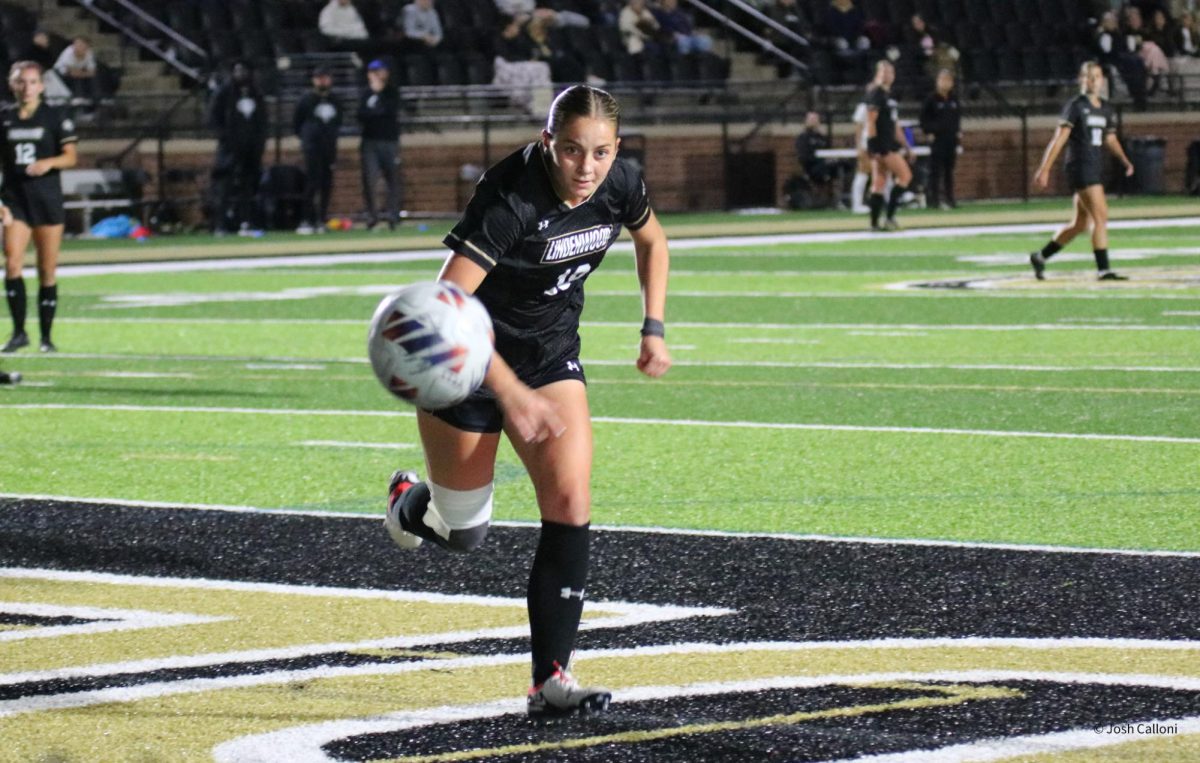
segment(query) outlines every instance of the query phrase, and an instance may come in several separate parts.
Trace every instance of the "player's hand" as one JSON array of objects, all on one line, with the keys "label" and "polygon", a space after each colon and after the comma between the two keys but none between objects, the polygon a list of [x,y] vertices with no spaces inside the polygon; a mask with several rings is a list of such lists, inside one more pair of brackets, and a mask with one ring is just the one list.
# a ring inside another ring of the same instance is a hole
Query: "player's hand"
[{"label": "player's hand", "polygon": [[653,378],[661,377],[669,370],[672,361],[664,339],[657,336],[643,336],[641,340],[639,356],[636,362],[637,368],[646,375]]},{"label": "player's hand", "polygon": [[0,206],[0,225],[7,227],[13,223],[13,216],[10,208],[6,206]]},{"label": "player's hand", "polygon": [[552,437],[560,437],[566,431],[566,426],[558,412],[556,403],[523,384],[518,383],[506,390],[503,396],[498,395],[498,402],[503,409],[507,420],[515,429],[518,435],[527,443],[540,443]]},{"label": "player's hand", "polygon": [[51,165],[49,160],[44,159],[42,160],[38,160],[30,164],[26,168],[26,174],[31,177],[39,177],[44,175],[52,169]]},{"label": "player's hand", "polygon": [[1125,176],[1129,177],[1133,176],[1135,172],[1135,166],[1131,163],[1127,163],[1125,167]]},{"label": "player's hand", "polygon": [[1041,189],[1046,189],[1049,184],[1049,172],[1044,170],[1036,173],[1034,180],[1035,186]]}]

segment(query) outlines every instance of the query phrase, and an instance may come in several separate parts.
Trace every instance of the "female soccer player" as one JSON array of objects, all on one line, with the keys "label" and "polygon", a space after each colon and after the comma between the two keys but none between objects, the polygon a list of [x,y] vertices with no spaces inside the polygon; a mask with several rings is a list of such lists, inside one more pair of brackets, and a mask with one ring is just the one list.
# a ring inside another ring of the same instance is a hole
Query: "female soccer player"
[{"label": "female soccer player", "polygon": [[12,336],[0,351],[13,352],[30,344],[25,329],[27,302],[22,270],[25,251],[32,237],[36,249],[39,284],[38,301],[41,352],[56,351],[51,339],[51,329],[57,306],[56,270],[65,221],[60,171],[76,165],[76,138],[73,121],[61,111],[42,102],[44,88],[41,65],[31,61],[18,61],[11,66],[8,79],[15,101],[0,110],[4,133],[3,182],[0,198],[15,218],[5,231],[4,248],[6,261],[5,292],[13,323]]},{"label": "female soccer player", "polygon": [[1127,178],[1135,172],[1116,135],[1116,125],[1110,104],[1100,96],[1104,86],[1103,68],[1096,62],[1088,61],[1081,66],[1079,75],[1080,93],[1064,107],[1056,133],[1048,145],[1034,179],[1037,188],[1048,188],[1050,170],[1063,149],[1067,147],[1067,177],[1074,194],[1074,216],[1072,221],[1058,232],[1040,251],[1032,252],[1029,258],[1036,278],[1043,281],[1046,262],[1078,235],[1092,228],[1092,245],[1100,280],[1127,280],[1110,269],[1107,232],[1108,208],[1102,182],[1102,146],[1106,146],[1124,165]]},{"label": "female soccer player", "polygon": [[[876,63],[874,79],[865,99],[867,105],[866,132],[872,172],[872,193],[870,199],[871,228],[876,231],[895,230],[899,227],[895,219],[895,213],[901,198],[908,189],[912,176],[906,157],[912,153],[898,119],[898,104],[891,96],[891,88],[895,78],[895,67],[884,58]],[[889,173],[895,181],[886,204],[886,222],[880,226],[879,218],[884,206],[883,194]]]},{"label": "female soccer player", "polygon": [[532,479],[543,524],[527,590],[533,666],[526,710],[534,717],[603,712],[612,696],[605,688],[581,686],[567,670],[582,612],[588,565],[592,434],[578,330],[584,299],[583,285],[625,225],[633,236],[644,314],[637,368],[650,377],[660,377],[671,365],[663,328],[669,257],[666,236],[650,207],[644,183],[634,167],[617,159],[619,107],[609,93],[582,84],[563,91],[554,101],[540,139],[511,154],[484,173],[464,215],[444,241],[452,250],[439,275],[474,293],[488,309],[493,320],[496,351],[482,389],[457,406],[434,412],[418,411],[418,421],[429,481],[421,483],[413,472],[397,471],[391,479],[386,526],[397,544],[411,549],[426,540],[455,551],[471,551],[485,539],[492,508],[494,464],[501,431],[508,437]]}]

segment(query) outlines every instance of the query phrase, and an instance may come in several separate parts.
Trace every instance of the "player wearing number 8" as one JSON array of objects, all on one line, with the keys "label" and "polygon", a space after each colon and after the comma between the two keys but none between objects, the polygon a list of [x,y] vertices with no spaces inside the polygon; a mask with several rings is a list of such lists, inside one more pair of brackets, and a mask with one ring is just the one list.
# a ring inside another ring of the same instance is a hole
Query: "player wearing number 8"
[{"label": "player wearing number 8", "polygon": [[31,61],[17,61],[10,69],[8,81],[16,103],[4,105],[0,115],[4,129],[2,202],[12,210],[13,222],[4,230],[5,292],[13,324],[13,334],[1,351],[12,352],[30,344],[25,329],[27,301],[22,271],[25,251],[32,237],[36,249],[39,284],[38,307],[42,352],[52,352],[51,329],[57,306],[56,269],[65,221],[60,171],[76,165],[76,139],[74,123],[63,111],[42,102],[44,88],[41,65]]},{"label": "player wearing number 8", "polygon": [[1072,222],[1058,231],[1042,250],[1030,254],[1030,261],[1037,279],[1042,281],[1047,260],[1090,227],[1095,258],[1100,280],[1125,280],[1109,268],[1107,230],[1108,210],[1102,182],[1103,155],[1101,147],[1106,147],[1124,164],[1126,177],[1132,175],[1134,168],[1124,152],[1116,135],[1116,124],[1111,106],[1101,95],[1104,85],[1103,69],[1098,63],[1089,61],[1082,65],[1079,74],[1080,94],[1067,103],[1063,110],[1057,130],[1047,149],[1035,176],[1035,184],[1042,189],[1048,187],[1050,170],[1063,148],[1067,149],[1066,171],[1074,196],[1074,216]]},{"label": "player wearing number 8", "polygon": [[492,166],[482,177],[464,215],[444,241],[452,251],[438,276],[477,296],[492,316],[496,349],[481,389],[458,405],[435,411],[419,411],[417,419],[426,458],[427,482],[402,469],[392,476],[385,524],[396,543],[408,549],[427,541],[453,551],[471,551],[483,541],[491,515],[493,475],[500,434],[503,430],[533,481],[542,527],[527,588],[532,660],[532,685],[527,702],[529,715],[538,717],[603,711],[611,695],[604,688],[580,686],[567,671],[583,609],[589,558],[590,482],[593,442],[578,330],[586,281],[625,226],[631,231],[642,294],[643,326],[637,366],[646,376],[659,377],[671,366],[663,329],[668,267],[667,237],[652,211],[642,178],[634,166],[618,159],[619,106],[609,93],[586,86],[573,86],[556,97],[541,137]]}]

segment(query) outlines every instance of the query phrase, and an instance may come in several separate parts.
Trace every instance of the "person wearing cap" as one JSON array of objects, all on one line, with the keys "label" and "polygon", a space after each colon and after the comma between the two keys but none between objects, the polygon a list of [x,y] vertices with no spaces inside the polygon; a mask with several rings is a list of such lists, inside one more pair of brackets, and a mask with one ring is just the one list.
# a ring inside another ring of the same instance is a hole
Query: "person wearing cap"
[{"label": "person wearing cap", "polygon": [[391,85],[389,67],[385,60],[375,59],[367,66],[367,86],[361,94],[358,109],[358,117],[361,128],[360,153],[363,197],[366,206],[368,230],[374,229],[379,223],[374,191],[380,176],[384,181],[386,188],[386,220],[389,230],[393,230],[398,222],[399,199],[398,156],[399,126],[398,122],[399,98],[396,88]]},{"label": "person wearing cap", "polygon": [[303,194],[304,219],[296,232],[303,234],[324,230],[324,223],[328,218],[333,176],[333,167],[336,160],[337,142],[343,118],[342,104],[332,90],[332,74],[328,68],[318,66],[312,73],[312,88],[297,102],[293,115],[293,130],[300,138],[305,167],[305,184]]}]

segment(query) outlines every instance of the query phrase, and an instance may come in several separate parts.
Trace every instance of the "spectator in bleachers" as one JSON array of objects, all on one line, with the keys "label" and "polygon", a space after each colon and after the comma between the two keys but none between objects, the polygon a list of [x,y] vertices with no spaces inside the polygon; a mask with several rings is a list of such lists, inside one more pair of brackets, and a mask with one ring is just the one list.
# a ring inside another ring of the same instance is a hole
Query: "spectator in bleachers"
[{"label": "spectator in bleachers", "polygon": [[385,60],[377,59],[368,64],[367,71],[368,86],[362,93],[358,107],[358,118],[361,128],[360,152],[363,195],[367,213],[367,229],[372,231],[379,223],[374,193],[379,177],[383,178],[386,189],[386,222],[389,230],[394,230],[399,221],[398,143],[399,139],[399,94],[390,81],[390,70]]},{"label": "spectator in bleachers", "polygon": [[1137,53],[1137,40],[1123,31],[1120,27],[1116,13],[1112,11],[1106,11],[1102,15],[1095,34],[1095,43],[1100,62],[1105,68],[1116,71],[1127,88],[1136,108],[1145,110],[1147,94],[1147,76],[1145,64]]},{"label": "spectator in bleachers", "polygon": [[31,36],[29,44],[22,55],[22,59],[34,61],[42,67],[45,89],[43,96],[47,103],[57,104],[68,101],[73,94],[62,78],[54,68],[57,58],[53,50],[50,36],[45,30],[35,29]]},{"label": "spectator in bleachers", "polygon": [[524,17],[504,16],[501,20],[501,29],[493,44],[495,56],[493,84],[503,87],[508,92],[510,101],[531,116],[541,114],[542,100],[549,102],[552,81],[550,67],[545,61],[535,60],[534,45],[524,29],[527,21]]},{"label": "spectator in bleachers", "polygon": [[619,15],[618,24],[627,52],[632,55],[639,55],[646,51],[654,55],[662,50],[657,40],[660,30],[660,25],[647,5],[646,0],[628,0]]},{"label": "spectator in bleachers", "polygon": [[430,52],[438,49],[442,42],[444,35],[442,24],[434,5],[434,0],[414,0],[403,8],[401,20],[403,35],[407,48],[415,52]]},{"label": "spectator in bleachers", "polygon": [[825,14],[823,21],[823,32],[839,68],[845,77],[856,81],[865,77],[866,55],[871,46],[871,41],[866,35],[866,18],[864,12],[854,4],[853,0],[831,0]]},{"label": "spectator in bleachers", "polygon": [[[812,35],[813,25],[805,11],[796,0],[775,0],[762,9],[768,17],[804,40],[809,41]],[[782,34],[772,27],[765,26],[762,35],[780,49],[800,60],[808,56],[808,47]],[[792,74],[792,67],[785,62],[781,62],[776,66],[780,77],[786,77]]]},{"label": "spectator in bleachers", "polygon": [[368,40],[370,35],[361,15],[351,0],[330,0],[320,11],[318,19],[318,30],[329,42],[331,46],[352,49],[359,43]]},{"label": "spectator in bleachers", "polygon": [[587,80],[588,74],[586,65],[563,45],[556,32],[551,19],[544,17],[534,17],[525,26],[524,33],[529,38],[535,60],[543,61],[550,67],[552,82],[581,83]]},{"label": "spectator in bleachers", "polygon": [[1180,16],[1176,31],[1176,49],[1179,56],[1195,58],[1200,56],[1200,26],[1197,22],[1197,15],[1190,11],[1184,11]]},{"label": "spectator in bleachers", "polygon": [[495,5],[502,16],[509,16],[526,21],[535,17],[539,17],[550,21],[554,26],[561,27],[567,26],[580,27],[589,27],[591,22],[586,15],[567,9],[556,9],[538,6],[535,0],[495,0]]},{"label": "spectator in bleachers", "polygon": [[935,91],[926,98],[920,116],[920,126],[926,137],[930,138],[930,162],[927,203],[931,207],[940,206],[944,209],[955,208],[954,175],[958,149],[962,138],[960,105],[954,90],[955,81],[953,73],[947,69],[942,69],[936,76]]},{"label": "spectator in bleachers", "polygon": [[300,139],[304,159],[306,179],[303,193],[304,219],[296,232],[306,234],[324,230],[324,223],[328,218],[338,137],[343,119],[343,109],[339,100],[332,91],[332,74],[327,68],[317,66],[312,75],[312,88],[297,102],[293,115],[293,129]]},{"label": "spectator in bleachers", "polygon": [[1127,6],[1124,11],[1124,30],[1128,38],[1134,41],[1134,49],[1143,62],[1148,78],[1149,95],[1153,95],[1161,85],[1162,79],[1169,71],[1169,63],[1164,52],[1148,35],[1149,31],[1145,25],[1140,9],[1135,6]]},{"label": "spectator in bleachers", "polygon": [[251,235],[262,227],[257,214],[256,196],[262,169],[262,158],[268,135],[268,113],[262,94],[254,81],[253,71],[248,63],[240,61],[233,65],[229,80],[216,91],[208,107],[208,125],[218,133],[218,144],[211,176],[213,207],[213,232],[218,234],[236,232]]},{"label": "spectator in bleachers", "polygon": [[691,15],[680,8],[677,0],[659,0],[657,7],[652,9],[652,13],[660,27],[660,35],[674,44],[675,50],[682,55],[711,52],[713,45],[712,39],[707,33],[697,32]]},{"label": "spectator in bleachers", "polygon": [[79,35],[62,51],[54,65],[54,69],[62,78],[73,94],[73,102],[85,106],[93,104],[99,97],[97,74],[97,62],[88,38]]}]

